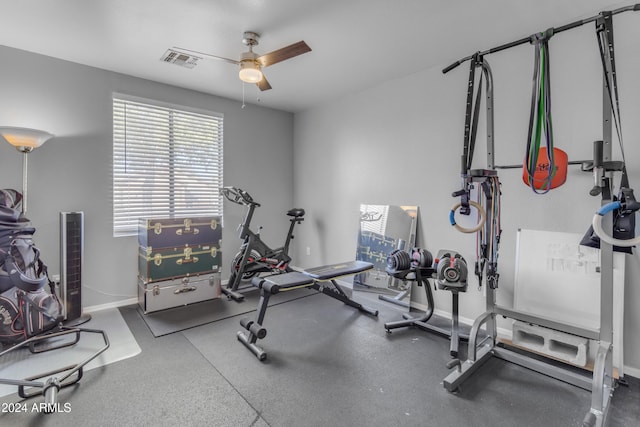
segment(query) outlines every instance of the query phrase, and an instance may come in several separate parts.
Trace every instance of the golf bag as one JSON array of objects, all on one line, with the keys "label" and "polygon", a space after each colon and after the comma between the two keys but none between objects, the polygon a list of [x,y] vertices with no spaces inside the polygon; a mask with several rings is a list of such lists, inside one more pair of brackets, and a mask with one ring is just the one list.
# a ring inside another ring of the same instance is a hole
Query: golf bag
[{"label": "golf bag", "polygon": [[0,343],[13,345],[52,329],[62,321],[62,306],[55,293],[54,285],[48,278],[46,265],[40,258],[40,253],[33,241],[35,230],[31,225],[30,221],[21,215],[20,210],[22,195],[15,190],[0,190]]}]

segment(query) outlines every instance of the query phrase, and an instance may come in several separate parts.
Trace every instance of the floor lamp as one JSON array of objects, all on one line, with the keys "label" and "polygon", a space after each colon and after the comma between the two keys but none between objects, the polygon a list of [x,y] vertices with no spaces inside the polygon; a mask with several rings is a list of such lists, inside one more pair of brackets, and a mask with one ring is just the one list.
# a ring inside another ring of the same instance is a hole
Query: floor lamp
[{"label": "floor lamp", "polygon": [[28,154],[36,148],[40,147],[43,143],[53,137],[53,135],[43,131],[34,129],[15,127],[0,127],[0,133],[8,143],[15,147],[19,151],[23,153],[23,182],[22,193],[23,197],[22,204],[22,214],[25,215],[27,211],[28,162]]}]

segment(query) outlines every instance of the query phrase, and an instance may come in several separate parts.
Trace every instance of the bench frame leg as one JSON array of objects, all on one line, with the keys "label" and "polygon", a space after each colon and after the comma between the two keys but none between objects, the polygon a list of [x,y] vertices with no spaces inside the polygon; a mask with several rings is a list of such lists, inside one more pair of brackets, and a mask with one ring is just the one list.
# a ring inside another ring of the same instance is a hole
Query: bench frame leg
[{"label": "bench frame leg", "polygon": [[310,287],[324,294],[340,301],[363,312],[373,316],[378,316],[378,310],[365,306],[350,298],[336,281],[332,279],[330,282],[333,286],[325,286],[323,282],[315,281]]},{"label": "bench frame leg", "polygon": [[242,343],[261,361],[265,360],[267,356],[266,352],[256,344],[257,340],[266,336],[266,329],[262,328],[262,324],[265,316],[271,294],[263,289],[261,287],[260,292],[260,297],[255,321],[247,321],[245,318],[240,321],[241,324],[248,332],[241,331],[237,332],[237,339]]},{"label": "bench frame leg", "polygon": [[[258,339],[262,339],[266,336],[267,330],[262,326],[267,311],[269,299],[272,294],[268,291],[261,287],[260,292],[260,297],[255,320],[250,320],[246,318],[242,319],[240,323],[246,331],[241,331],[237,332],[237,339],[255,355],[260,361],[264,361],[268,354],[260,347],[256,344]],[[378,310],[363,305],[355,301],[349,297],[335,280],[330,280],[332,286],[327,286],[325,282],[321,282],[315,281],[306,287],[314,289],[330,297],[338,300],[365,313],[374,316],[378,316]],[[281,288],[280,291],[285,291]]]}]

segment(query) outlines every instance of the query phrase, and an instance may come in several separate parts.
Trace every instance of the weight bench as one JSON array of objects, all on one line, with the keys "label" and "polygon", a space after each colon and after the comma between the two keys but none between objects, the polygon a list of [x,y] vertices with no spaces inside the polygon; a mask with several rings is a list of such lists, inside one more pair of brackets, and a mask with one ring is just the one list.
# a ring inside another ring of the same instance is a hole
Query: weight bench
[{"label": "weight bench", "polygon": [[255,320],[244,318],[239,322],[247,332],[241,331],[237,332],[237,338],[261,361],[265,360],[267,356],[266,352],[256,344],[257,340],[265,337],[267,332],[263,325],[269,299],[272,295],[301,288],[311,288],[323,293],[361,311],[374,316],[378,316],[378,311],[362,305],[349,297],[335,280],[340,277],[354,275],[372,269],[374,264],[362,261],[351,261],[344,263],[336,264],[312,268],[301,272],[292,272],[264,277],[254,277],[251,283],[260,289],[260,297]]}]

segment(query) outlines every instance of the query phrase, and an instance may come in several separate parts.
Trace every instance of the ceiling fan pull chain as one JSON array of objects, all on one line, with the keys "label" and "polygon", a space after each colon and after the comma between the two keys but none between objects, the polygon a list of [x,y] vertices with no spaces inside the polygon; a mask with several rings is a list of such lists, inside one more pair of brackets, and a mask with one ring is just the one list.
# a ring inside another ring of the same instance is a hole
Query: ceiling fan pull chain
[{"label": "ceiling fan pull chain", "polygon": [[246,83],[242,82],[242,104],[241,108],[244,109],[246,107],[245,102],[245,84]]}]

